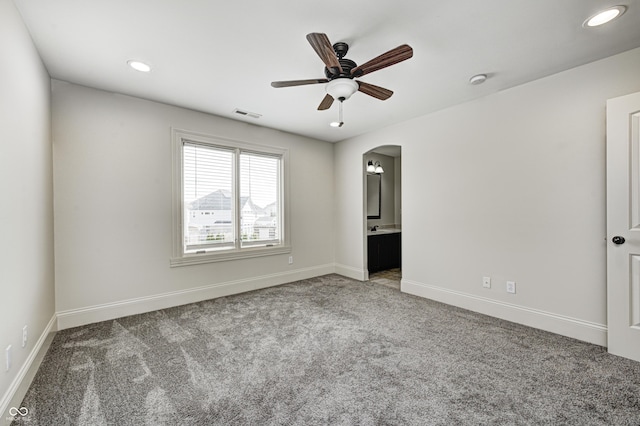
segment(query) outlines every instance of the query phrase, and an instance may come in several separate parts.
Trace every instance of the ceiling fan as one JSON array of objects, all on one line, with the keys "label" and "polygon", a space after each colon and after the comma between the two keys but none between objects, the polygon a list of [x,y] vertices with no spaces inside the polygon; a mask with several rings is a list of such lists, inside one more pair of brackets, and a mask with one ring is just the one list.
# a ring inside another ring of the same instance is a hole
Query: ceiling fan
[{"label": "ceiling fan", "polygon": [[361,81],[355,81],[354,79],[411,58],[414,50],[407,44],[401,45],[358,66],[354,61],[344,58],[349,48],[347,43],[339,42],[332,45],[325,33],[309,33],[306,38],[325,65],[325,78],[303,80],[275,81],[270,84],[275,88],[328,83],[325,87],[327,94],[319,105],[317,110],[325,110],[331,107],[335,99],[342,102],[358,91],[381,100],[386,100],[394,93],[390,90]]}]

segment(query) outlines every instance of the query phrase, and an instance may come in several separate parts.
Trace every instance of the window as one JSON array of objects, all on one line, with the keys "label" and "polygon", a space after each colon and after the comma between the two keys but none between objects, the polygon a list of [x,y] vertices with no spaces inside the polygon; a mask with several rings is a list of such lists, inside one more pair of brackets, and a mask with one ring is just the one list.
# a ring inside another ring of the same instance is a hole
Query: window
[{"label": "window", "polygon": [[261,146],[209,136],[174,130],[173,139],[174,169],[173,173],[174,195],[174,254],[170,265],[175,266],[285,253],[289,252],[287,178],[287,150]]}]

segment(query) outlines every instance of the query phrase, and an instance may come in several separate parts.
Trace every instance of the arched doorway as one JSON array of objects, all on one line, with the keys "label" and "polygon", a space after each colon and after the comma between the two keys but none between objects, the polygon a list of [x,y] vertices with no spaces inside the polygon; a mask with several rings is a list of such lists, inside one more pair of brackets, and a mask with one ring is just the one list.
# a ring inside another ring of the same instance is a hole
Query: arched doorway
[{"label": "arched doorway", "polygon": [[363,154],[365,213],[363,220],[365,224],[365,249],[367,277],[369,281],[399,289],[402,269],[401,240],[402,217],[401,146],[387,145],[378,147]]}]

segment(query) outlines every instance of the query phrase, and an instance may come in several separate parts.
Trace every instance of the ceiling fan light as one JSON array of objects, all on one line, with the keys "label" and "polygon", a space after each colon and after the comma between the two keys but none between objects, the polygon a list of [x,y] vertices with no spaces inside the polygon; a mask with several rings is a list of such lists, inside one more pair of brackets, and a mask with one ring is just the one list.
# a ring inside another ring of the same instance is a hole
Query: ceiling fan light
[{"label": "ceiling fan light", "polygon": [[357,82],[349,78],[337,78],[327,83],[326,88],[326,92],[336,100],[347,100],[357,91],[359,87]]}]

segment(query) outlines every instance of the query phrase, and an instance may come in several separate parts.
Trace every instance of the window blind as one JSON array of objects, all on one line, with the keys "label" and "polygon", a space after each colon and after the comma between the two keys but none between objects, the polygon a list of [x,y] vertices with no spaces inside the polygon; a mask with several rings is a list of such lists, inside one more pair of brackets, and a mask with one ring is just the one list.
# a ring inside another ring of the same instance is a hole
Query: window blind
[{"label": "window blind", "polygon": [[233,200],[233,183],[234,151],[195,143],[184,142],[183,151],[183,192],[184,214],[184,235],[186,251],[191,252],[213,248],[233,247],[235,236],[234,218],[235,214],[235,204]]},{"label": "window blind", "polygon": [[281,211],[281,156],[244,151],[238,148],[226,148],[185,141],[183,145],[183,165],[184,247],[186,253],[196,253],[233,248],[279,244],[282,236]]},{"label": "window blind", "polygon": [[241,152],[240,157],[240,195],[241,241],[243,246],[278,242],[281,232],[280,228],[279,181],[280,159],[277,157],[247,152]]}]

